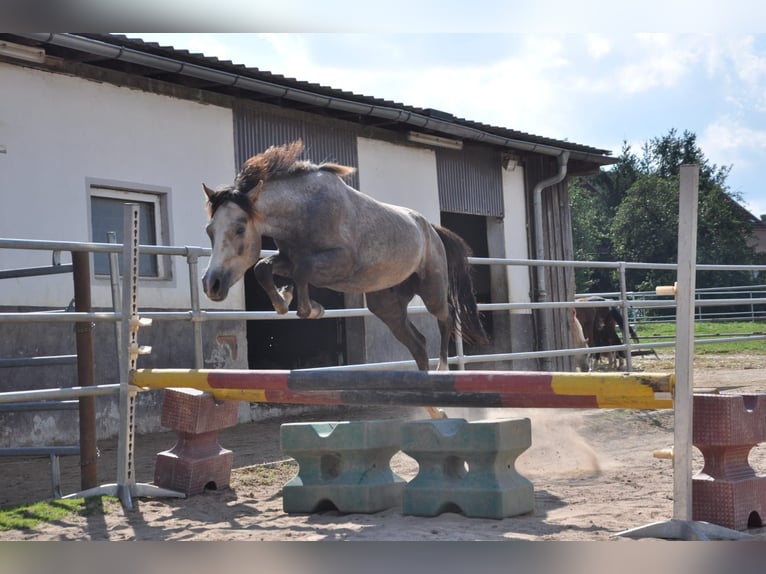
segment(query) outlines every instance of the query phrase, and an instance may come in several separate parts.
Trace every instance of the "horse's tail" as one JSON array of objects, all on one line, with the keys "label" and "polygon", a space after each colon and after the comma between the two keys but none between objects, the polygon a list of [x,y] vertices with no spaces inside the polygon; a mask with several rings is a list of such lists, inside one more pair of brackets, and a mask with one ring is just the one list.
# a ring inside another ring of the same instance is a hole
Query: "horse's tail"
[{"label": "horse's tail", "polygon": [[445,228],[433,225],[444,246],[447,258],[448,272],[448,302],[451,315],[459,321],[463,339],[469,344],[483,344],[488,342],[489,340],[480,319],[471,276],[471,269],[467,259],[472,253],[470,248],[460,236]]}]

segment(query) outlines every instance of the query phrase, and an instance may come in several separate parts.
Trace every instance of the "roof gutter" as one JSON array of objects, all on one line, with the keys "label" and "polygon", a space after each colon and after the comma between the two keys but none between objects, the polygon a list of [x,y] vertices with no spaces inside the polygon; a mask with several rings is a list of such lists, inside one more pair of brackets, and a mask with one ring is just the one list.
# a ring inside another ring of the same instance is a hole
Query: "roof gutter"
[{"label": "roof gutter", "polygon": [[[560,157],[565,148],[505,137],[478,129],[392,107],[362,103],[346,99],[318,94],[305,90],[282,86],[263,80],[176,60],[106,43],[101,41],[66,33],[22,33],[16,35],[37,41],[83,52],[109,59],[124,61],[168,72],[188,76],[218,84],[233,87],[316,106],[405,124],[421,129],[430,129],[455,137],[525,151]],[[600,163],[604,160],[603,155],[579,151],[567,151],[573,158]]]}]

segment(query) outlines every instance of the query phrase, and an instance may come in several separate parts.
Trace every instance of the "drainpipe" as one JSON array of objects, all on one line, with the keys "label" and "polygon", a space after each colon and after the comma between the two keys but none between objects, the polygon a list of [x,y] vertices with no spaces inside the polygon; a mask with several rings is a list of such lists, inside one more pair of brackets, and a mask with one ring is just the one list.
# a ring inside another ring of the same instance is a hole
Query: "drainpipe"
[{"label": "drainpipe", "polygon": [[[533,191],[533,203],[535,223],[535,252],[537,261],[545,259],[543,221],[542,194],[543,190],[559,183],[566,177],[569,151],[563,151],[558,157],[558,173],[550,178],[538,182]],[[545,271],[542,267],[537,267],[535,299],[536,302],[546,302],[548,298],[548,293],[546,288]],[[542,319],[539,324],[539,339],[541,343],[546,341],[548,333],[548,316],[549,310],[540,308],[539,313]],[[542,368],[546,371],[551,371],[551,361],[550,357],[543,357],[542,362]]]}]

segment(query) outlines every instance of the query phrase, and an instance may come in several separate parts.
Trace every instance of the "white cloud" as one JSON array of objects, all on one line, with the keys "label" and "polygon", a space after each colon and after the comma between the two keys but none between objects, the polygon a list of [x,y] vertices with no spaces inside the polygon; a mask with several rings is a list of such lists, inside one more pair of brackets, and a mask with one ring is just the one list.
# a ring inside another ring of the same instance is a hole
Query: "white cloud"
[{"label": "white cloud", "polygon": [[626,41],[628,53],[622,50],[622,61],[626,62],[615,73],[616,87],[628,94],[644,92],[658,88],[666,88],[676,86],[691,73],[691,69],[701,56],[700,47],[696,40],[688,41],[681,37],[658,34],[642,34]]},{"label": "white cloud", "polygon": [[708,125],[700,139],[700,145],[707,156],[720,158],[716,163],[733,164],[743,168],[748,166],[753,159],[753,155],[759,155],[761,159],[766,152],[766,131],[754,129],[728,116],[717,119]]},{"label": "white cloud", "polygon": [[587,51],[596,61],[601,59],[612,51],[612,43],[606,35],[600,34],[586,34],[585,38]]}]

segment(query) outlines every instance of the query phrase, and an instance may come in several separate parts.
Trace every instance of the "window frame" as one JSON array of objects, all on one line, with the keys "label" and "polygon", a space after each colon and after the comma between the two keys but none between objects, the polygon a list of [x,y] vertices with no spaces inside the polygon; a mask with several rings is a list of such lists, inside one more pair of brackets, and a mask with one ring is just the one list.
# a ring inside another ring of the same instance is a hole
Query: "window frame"
[{"label": "window frame", "polygon": [[[131,202],[149,204],[153,206],[154,214],[154,223],[155,245],[170,245],[169,210],[169,203],[170,189],[165,187],[91,179],[87,179],[88,203],[88,225],[90,241],[103,244],[105,238],[93,238],[93,213],[92,198],[98,198],[120,201],[124,203]],[[157,276],[139,275],[139,281],[156,282],[167,282],[173,280],[172,258],[167,255],[155,255],[157,268]],[[95,265],[92,265],[92,278],[97,281],[108,281],[110,277],[109,273],[96,272]]]}]

